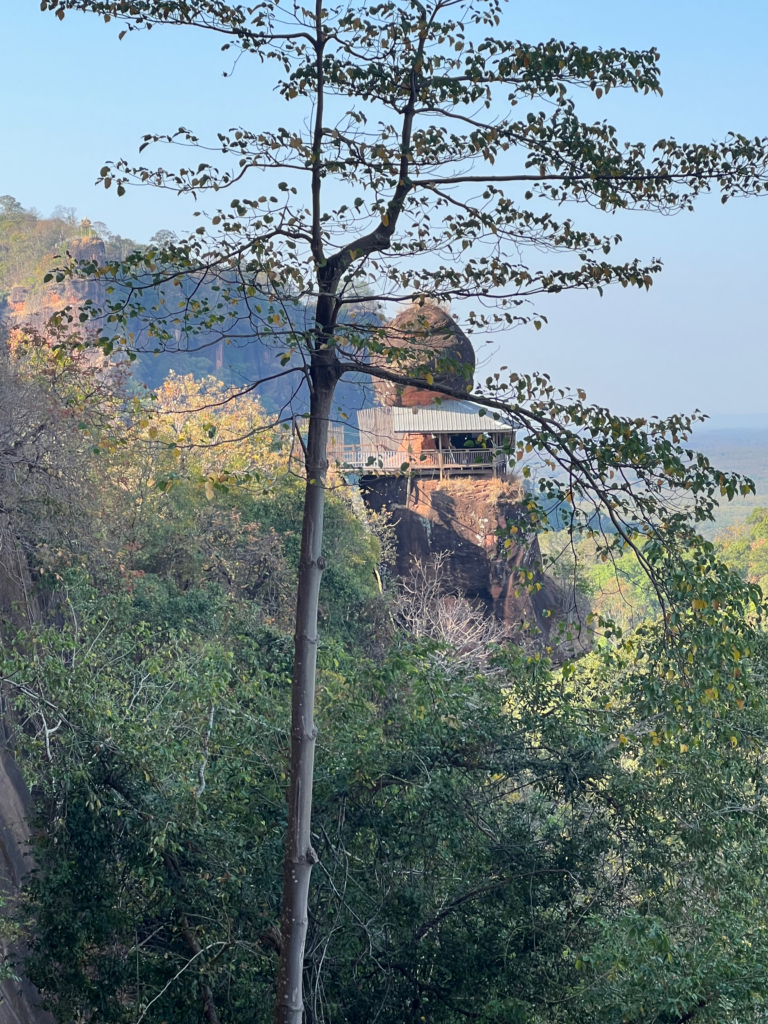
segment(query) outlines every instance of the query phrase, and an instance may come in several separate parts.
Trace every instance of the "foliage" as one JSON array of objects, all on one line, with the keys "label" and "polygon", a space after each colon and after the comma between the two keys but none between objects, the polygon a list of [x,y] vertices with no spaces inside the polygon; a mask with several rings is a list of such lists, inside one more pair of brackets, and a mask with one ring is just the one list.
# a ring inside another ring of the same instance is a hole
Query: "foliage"
[{"label": "foliage", "polygon": [[[574,539],[565,531],[552,531],[539,536],[545,570],[566,587],[573,587],[587,598],[593,615],[614,622],[625,634],[630,632],[659,615],[660,608],[650,580],[633,554],[629,552],[602,559],[587,538]],[[729,528],[716,536],[714,546],[718,558],[745,582],[758,585],[764,593],[768,576],[768,555],[765,548],[768,535],[768,512],[759,506],[751,512],[743,524]]]},{"label": "foliage", "polygon": [[[56,603],[61,580],[74,565],[86,569],[96,589],[105,595],[142,582],[142,601],[164,603],[171,622],[179,593],[211,586],[255,601],[264,616],[289,630],[298,564],[301,514],[301,483],[292,470],[290,433],[274,427],[254,396],[242,395],[229,402],[227,389],[213,377],[200,381],[172,375],[153,397],[129,387],[119,368],[51,351],[43,341],[21,338],[0,363],[0,478],[3,482],[0,525],[6,545],[20,545],[40,585],[35,599]],[[329,499],[327,549],[329,564],[322,595],[323,627],[339,634],[357,633],[361,642],[384,613],[377,568],[382,556],[380,542],[365,512],[340,487]]]},{"label": "foliage", "polygon": [[[225,37],[227,48],[276,64],[279,95],[290,104],[288,125],[274,131],[240,129],[220,133],[211,146],[185,128],[169,135],[145,135],[144,143],[200,149],[203,162],[174,170],[107,163],[100,176],[105,186],[149,185],[198,196],[231,192],[234,198],[187,238],[167,237],[122,261],[63,265],[49,278],[94,278],[107,284],[104,300],[60,311],[59,326],[88,322],[105,351],[197,353],[216,344],[261,350],[244,387],[271,388],[288,378],[277,418],[290,423],[302,387],[314,397],[318,439],[308,447],[322,463],[336,382],[364,372],[401,388],[414,385],[442,397],[467,397],[467,390],[444,386],[431,370],[429,330],[418,331],[418,304],[433,300],[482,301],[464,317],[470,330],[502,329],[546,318],[531,304],[567,289],[602,289],[611,283],[648,289],[661,265],[613,260],[620,238],[582,230],[569,218],[557,221],[546,204],[587,203],[605,211],[641,208],[669,213],[690,208],[700,193],[718,189],[724,198],[762,193],[766,178],[765,141],[735,134],[708,146],[661,139],[650,152],[643,143],[621,143],[614,127],[578,117],[578,93],[586,89],[599,99],[616,89],[662,94],[657,51],[593,50],[553,40],[536,45],[498,38],[502,6],[483,0],[458,8],[441,0],[426,8],[410,3],[285,12],[271,1],[247,10],[238,4],[196,2],[178,5],[142,0],[127,6],[115,0],[51,0],[43,5],[62,19],[70,9],[124,22],[125,30],[187,25]],[[687,444],[696,415],[649,421],[618,416],[552,384],[545,374],[500,373],[469,390],[488,417],[514,417],[520,428],[512,455],[523,462],[532,451],[551,475],[540,479],[528,520],[509,524],[513,535],[555,511],[561,526],[597,541],[597,557],[619,558],[625,547],[633,550],[665,614],[681,593],[667,587],[666,565],[702,545],[697,529],[711,521],[720,495],[730,499],[754,491],[751,480],[719,470]],[[391,338],[378,317],[359,314],[362,288],[371,300],[416,302],[414,337]],[[257,169],[266,173],[265,196],[246,195],[246,183]],[[532,254],[565,256],[547,268]],[[332,180],[344,188],[341,204],[329,190]],[[325,471],[312,463],[308,477],[321,479]],[[211,149],[222,157],[221,169],[209,163]]]},{"label": "foliage", "polygon": [[[466,655],[388,626],[376,579],[377,540],[339,491],[329,492],[322,596],[318,710],[319,746],[314,842],[317,854],[305,975],[309,1019],[459,1022],[614,1020],[629,1011],[636,1022],[737,1019],[758,1015],[766,992],[765,906],[761,896],[765,860],[766,639],[746,612],[756,592],[725,573],[706,544],[669,570],[669,587],[681,593],[666,627],[658,620],[558,671],[515,650]],[[301,481],[288,472],[289,433],[275,428],[251,395],[226,402],[221,383],[173,377],[153,402],[118,402],[116,416],[130,415],[136,443],[118,445],[106,414],[60,437],[64,482],[85,480],[94,518],[104,521],[103,544],[83,545],[76,534],[43,557],[51,621],[3,645],[1,675],[23,719],[22,762],[36,792],[36,874],[28,891],[27,916],[35,921],[29,972],[60,1017],[124,1022],[200,1021],[269,1020],[277,957],[286,754],[289,739],[290,611],[300,549]],[[29,391],[32,413],[43,391]],[[696,606],[685,602],[695,582]]]},{"label": "foliage", "polygon": [[723,558],[746,580],[760,585],[765,591],[768,574],[768,551],[766,545],[768,538],[768,509],[756,508],[741,526],[732,527],[718,537],[718,548]]},{"label": "foliage", "polygon": [[33,287],[39,285],[52,255],[58,253],[69,238],[74,236],[77,226],[74,218],[67,216],[44,219],[34,210],[26,210],[11,196],[2,196],[0,200],[0,299],[5,298],[13,286]]},{"label": "foliage", "polygon": [[593,618],[613,622],[623,633],[630,633],[645,621],[655,618],[660,612],[660,606],[650,578],[632,551],[606,553],[605,559],[595,552],[594,542],[588,537],[572,537],[567,530],[555,530],[540,534],[539,541],[543,557],[542,566],[565,590],[574,590],[584,597]]},{"label": "foliage", "polygon": [[[717,144],[621,142],[613,126],[577,116],[577,91],[590,90],[598,100],[614,88],[661,94],[657,51],[589,50],[555,40],[533,45],[500,37],[497,0],[415,2],[290,9],[273,0],[250,7],[213,0],[42,0],[43,11],[85,11],[125,23],[123,32],[163,25],[198,27],[244,56],[273,62],[277,91],[297,112],[277,130],[229,129],[209,145],[187,129],[144,139],[200,150],[200,157],[175,170],[108,163],[99,176],[105,187],[146,184],[196,196],[230,190],[234,198],[187,238],[166,240],[122,261],[73,263],[48,274],[52,281],[83,278],[105,282],[105,300],[69,305],[53,321],[78,346],[87,330],[104,351],[192,351],[218,343],[257,344],[280,362],[246,382],[249,389],[288,376],[294,384],[278,418],[293,420],[292,397],[304,386],[310,411],[305,454],[306,490],[298,582],[291,729],[291,758],[276,1020],[300,1022],[306,901],[315,843],[333,845],[311,829],[317,603],[324,562],[322,547],[328,432],[337,382],[360,373],[446,398],[474,397],[486,415],[512,417],[520,425],[513,456],[536,452],[552,472],[517,520],[505,526],[509,546],[557,509],[563,526],[594,539],[599,558],[611,559],[631,549],[652,582],[663,616],[620,647],[618,671],[659,747],[683,734],[701,745],[748,704],[758,646],[750,617],[760,601],[759,589],[728,571],[695,527],[711,519],[717,498],[754,491],[753,482],[715,468],[686,445],[695,416],[650,421],[620,417],[553,386],[546,375],[497,374],[478,387],[447,386],[423,359],[423,345],[389,337],[378,320],[354,316],[362,284],[370,285],[373,301],[477,300],[464,319],[476,330],[544,323],[538,308],[545,296],[572,289],[649,288],[661,264],[615,260],[618,237],[584,230],[558,212],[567,200],[602,209],[689,210],[699,194],[718,188],[723,198],[762,193],[768,179],[767,141],[733,133]],[[345,946],[337,973],[345,996],[315,986],[319,1006],[340,1006],[353,1017],[370,1017],[373,1006],[399,1020],[438,1015],[476,1012],[478,986],[488,998],[479,1012],[489,1020],[529,1015],[546,979],[566,978],[570,965],[558,924],[602,909],[614,866],[630,861],[631,886],[642,892],[647,851],[664,849],[666,815],[657,805],[626,838],[616,839],[607,761],[577,804],[581,776],[567,801],[537,774],[537,744],[549,727],[536,705],[527,679],[522,739],[498,735],[476,761],[486,772],[479,780],[456,754],[439,762],[452,713],[437,718],[424,697],[398,726],[408,740],[394,758],[425,780],[454,793],[442,810],[454,833],[437,834],[427,849],[409,827],[439,827],[406,775],[371,801],[370,817],[394,838],[357,828],[370,852],[344,839],[355,900],[381,878],[387,903],[372,902],[385,939]],[[463,900],[445,878],[456,862],[467,879],[504,880],[493,900]],[[474,916],[466,932],[430,925],[417,941],[414,920],[422,927],[453,905]],[[459,859],[468,842],[455,802],[489,826],[467,862]],[[642,726],[632,717],[614,747],[619,781],[634,775],[620,753]],[[412,664],[401,689],[414,696],[441,681]],[[578,895],[570,888],[570,841],[585,858]],[[336,910],[339,944],[353,944],[356,929]],[[721,1002],[693,991],[681,1016]],[[481,741],[488,732],[469,700],[469,735]],[[531,845],[554,876],[535,885]],[[202,1001],[211,1024],[214,985],[202,982]],[[551,931],[523,914],[540,903]],[[366,772],[342,746],[335,762]],[[240,189],[245,178],[269,182],[250,196]],[[499,729],[515,720],[497,707],[490,720]],[[684,811],[697,822],[701,808],[695,801]],[[495,968],[513,975],[494,987]],[[210,151],[220,151],[225,166],[212,166]],[[362,903],[351,920],[370,921]],[[564,667],[563,686],[577,670]],[[345,795],[356,791],[346,775]]]},{"label": "foliage", "polygon": [[14,921],[6,900],[0,894],[0,942],[2,946],[2,955],[0,955],[0,983],[9,980],[18,981],[18,976],[15,972],[12,962],[12,955],[10,951],[13,943],[17,940],[19,930]]},{"label": "foliage", "polygon": [[[321,651],[318,714],[320,741],[315,826],[318,855],[306,968],[309,1018],[402,1021],[614,1020],[617,1012],[637,1021],[741,1019],[759,1013],[766,993],[766,906],[761,896],[766,854],[766,646],[761,636],[746,669],[740,706],[701,694],[687,734],[661,729],[660,716],[678,721],[673,685],[653,697],[641,665],[650,633],[633,656],[590,655],[568,676],[509,651],[483,676],[402,638],[378,667],[330,642]],[[123,1021],[199,1020],[208,986],[220,1020],[267,1020],[275,973],[290,663],[288,639],[213,589],[181,594],[183,625],[165,626],[163,604],[150,608],[137,593],[99,600],[80,582],[69,593],[77,618],[36,638],[38,657],[31,663],[22,646],[5,650],[3,668],[29,721],[26,764],[40,788],[37,853],[40,870],[29,893],[37,924],[32,974],[61,1016]]]},{"label": "foliage", "polygon": [[[628,820],[653,802],[659,833],[667,837],[642,871],[648,889],[638,893],[630,910],[604,932],[602,952],[583,963],[591,977],[603,981],[597,1019],[613,1019],[618,1011],[634,1019],[733,1018],[743,1013],[760,1015],[763,995],[751,982],[762,978],[761,949],[765,940],[765,919],[759,895],[766,854],[761,760],[764,737],[765,634],[744,628],[753,647],[746,649],[743,667],[735,649],[729,675],[723,671],[720,686],[705,686],[707,652],[688,651],[688,665],[669,670],[662,688],[653,652],[655,626],[640,628],[619,665],[621,685],[602,707],[618,734],[617,741],[631,767],[624,796]],[[655,827],[643,825],[645,850]],[[670,872],[666,856],[679,860]],[[713,629],[712,642],[717,645],[718,631]]]},{"label": "foliage", "polygon": [[[128,574],[154,575],[181,591],[213,583],[256,602],[264,615],[285,629],[292,627],[292,608],[299,558],[302,486],[295,473],[297,436],[273,424],[254,395],[235,395],[212,376],[201,381],[171,374],[150,402],[139,407],[136,444],[123,456],[118,450],[115,469],[124,495],[120,557]],[[328,563],[321,595],[322,627],[342,634],[365,631],[378,621],[383,606],[376,572],[382,550],[365,514],[346,499],[344,487],[329,497],[325,553]]]},{"label": "foliage", "polygon": [[279,475],[292,469],[286,463],[291,454],[284,429],[279,429],[265,415],[258,399],[252,395],[235,395],[212,375],[196,380],[192,375],[180,376],[171,372],[160,387],[153,393],[151,406],[145,403],[145,418],[139,424],[151,467],[152,483],[168,490],[183,479],[204,486],[206,496],[210,501],[215,493],[224,494],[229,486],[252,481],[268,486]]},{"label": "foliage", "polygon": [[64,544],[68,560],[79,561],[104,545],[104,523],[96,508],[109,490],[98,486],[94,454],[112,451],[125,444],[129,436],[123,424],[124,398],[119,370],[107,375],[101,360],[78,361],[62,351],[54,355],[43,340],[13,332],[9,345],[0,350],[0,532],[3,539],[0,548],[5,555],[18,546],[30,566],[42,571]]}]

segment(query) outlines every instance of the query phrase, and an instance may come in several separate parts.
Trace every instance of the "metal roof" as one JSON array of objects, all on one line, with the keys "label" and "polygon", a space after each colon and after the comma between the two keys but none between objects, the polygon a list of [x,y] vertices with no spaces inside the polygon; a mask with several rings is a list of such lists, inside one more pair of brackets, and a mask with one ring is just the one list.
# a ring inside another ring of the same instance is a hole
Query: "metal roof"
[{"label": "metal roof", "polygon": [[438,405],[406,407],[391,407],[393,432],[397,434],[423,433],[428,434],[451,434],[510,433],[514,432],[515,426],[494,419],[492,412],[486,410],[484,415],[480,416],[481,406],[467,401],[449,400]]}]

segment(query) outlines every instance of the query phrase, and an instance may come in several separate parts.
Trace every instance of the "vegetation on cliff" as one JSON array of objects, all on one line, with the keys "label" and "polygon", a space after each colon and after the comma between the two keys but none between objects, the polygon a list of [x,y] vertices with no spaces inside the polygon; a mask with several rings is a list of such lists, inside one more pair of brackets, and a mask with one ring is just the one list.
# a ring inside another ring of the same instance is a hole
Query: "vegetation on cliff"
[{"label": "vegetation on cliff", "polygon": [[0,306],[9,299],[14,288],[18,289],[16,305],[30,302],[44,294],[43,279],[54,263],[55,257],[66,257],[68,242],[81,238],[84,232],[94,234],[104,241],[106,258],[122,260],[131,252],[142,248],[135,241],[113,234],[104,224],[77,220],[74,210],[57,207],[49,217],[43,217],[35,209],[25,209],[13,196],[0,196]]},{"label": "vegetation on cliff", "polygon": [[[717,646],[718,678],[682,644],[676,654],[659,619],[569,665],[554,670],[544,656],[495,643],[481,662],[451,650],[446,640],[398,612],[398,594],[380,563],[388,526],[370,519],[337,480],[328,497],[318,665],[319,745],[314,841],[318,854],[305,966],[308,1019],[458,1022],[615,1020],[676,1021],[690,1014],[707,1021],[758,1016],[766,994],[766,903],[760,896],[766,856],[766,642],[740,605],[739,585],[679,621],[679,633]],[[286,751],[289,743],[292,603],[297,574],[302,498],[290,431],[275,429],[251,395],[221,405],[221,382],[172,376],[153,401],[137,402],[100,370],[21,348],[3,368],[26,397],[2,436],[6,458],[21,437],[37,439],[27,477],[14,469],[18,497],[8,511],[28,562],[35,608],[23,629],[5,617],[1,673],[18,722],[15,750],[35,790],[35,871],[22,909],[32,952],[24,965],[58,1018],[128,1022],[269,1020],[280,939],[280,859],[285,820]],[[84,401],[99,381],[97,402]]]},{"label": "vegetation on cliff", "polygon": [[[99,181],[123,195],[127,186],[147,184],[219,203],[221,192],[233,189],[234,198],[189,236],[99,268],[89,259],[50,276],[112,279],[105,302],[84,301],[80,315],[98,335],[94,343],[107,352],[170,351],[243,341],[278,358],[281,368],[249,379],[246,388],[289,375],[294,392],[304,391],[309,416],[304,458],[306,481],[297,591],[280,955],[275,1007],[275,1024],[301,1024],[311,873],[317,860],[312,828],[319,595],[325,562],[322,547],[329,428],[338,384],[345,375],[365,373],[378,380],[458,399],[470,394],[495,415],[507,415],[520,423],[519,454],[535,448],[557,474],[539,484],[544,498],[559,505],[564,525],[591,535],[602,558],[630,549],[649,575],[668,626],[682,631],[665,663],[680,657],[679,639],[697,646],[703,681],[712,682],[722,654],[692,612],[729,602],[745,611],[758,593],[726,573],[695,528],[712,517],[714,495],[753,491],[752,481],[720,473],[684,445],[693,421],[679,416],[660,423],[618,418],[552,386],[547,376],[496,375],[479,387],[447,386],[428,360],[415,368],[405,348],[389,344],[382,324],[355,318],[361,283],[372,288],[380,301],[475,300],[466,320],[476,327],[542,325],[535,311],[544,295],[616,284],[648,289],[661,264],[614,259],[619,236],[600,235],[554,217],[566,201],[588,203],[602,211],[691,209],[699,194],[717,188],[723,199],[761,193],[768,183],[768,141],[730,133],[723,142],[701,145],[661,139],[649,153],[644,143],[620,143],[613,126],[580,119],[575,98],[582,87],[600,99],[613,88],[661,95],[657,51],[588,50],[555,40],[533,46],[499,37],[500,5],[493,0],[458,5],[445,1],[285,9],[275,0],[252,7],[202,0],[173,4],[160,0],[43,0],[42,7],[62,19],[73,10],[122,21],[126,32],[157,26],[195,28],[276,69],[278,94],[296,111],[278,130],[222,129],[211,144],[184,127],[168,135],[145,135],[143,148],[158,141],[199,151],[199,158],[178,169],[105,163]],[[554,266],[523,262],[523,251],[554,255]],[[611,522],[611,533],[590,526],[595,513]],[[294,416],[290,400],[277,411],[280,417]],[[224,157],[224,170],[212,165],[212,151]],[[258,193],[242,192],[255,177]]]}]

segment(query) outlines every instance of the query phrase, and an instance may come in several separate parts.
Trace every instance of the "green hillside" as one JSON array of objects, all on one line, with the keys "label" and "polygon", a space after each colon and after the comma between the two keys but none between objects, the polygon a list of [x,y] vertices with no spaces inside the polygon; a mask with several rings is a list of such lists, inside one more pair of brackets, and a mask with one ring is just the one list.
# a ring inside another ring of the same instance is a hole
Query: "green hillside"
[{"label": "green hillside", "polygon": [[26,209],[11,195],[0,196],[0,303],[7,298],[14,287],[21,287],[33,291],[41,287],[44,274],[50,269],[52,258],[66,251],[67,241],[80,237],[86,232],[97,234],[104,242],[108,258],[124,258],[127,253],[139,247],[137,242],[112,233],[106,225],[100,222],[80,221],[72,208],[57,207],[49,217],[44,217],[34,208]]}]

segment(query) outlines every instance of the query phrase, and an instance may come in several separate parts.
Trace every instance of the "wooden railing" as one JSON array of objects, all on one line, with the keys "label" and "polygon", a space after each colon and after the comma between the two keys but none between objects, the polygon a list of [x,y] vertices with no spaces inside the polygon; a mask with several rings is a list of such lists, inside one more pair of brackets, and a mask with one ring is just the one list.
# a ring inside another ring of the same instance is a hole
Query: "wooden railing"
[{"label": "wooden railing", "polygon": [[418,454],[405,451],[376,450],[366,446],[346,446],[337,448],[331,445],[327,453],[332,464],[337,463],[340,467],[373,473],[382,472],[412,472],[424,470],[437,470],[441,472],[459,472],[470,473],[474,470],[486,470],[491,467],[497,475],[509,473],[509,458],[507,454],[495,449],[481,449],[426,451]]}]

